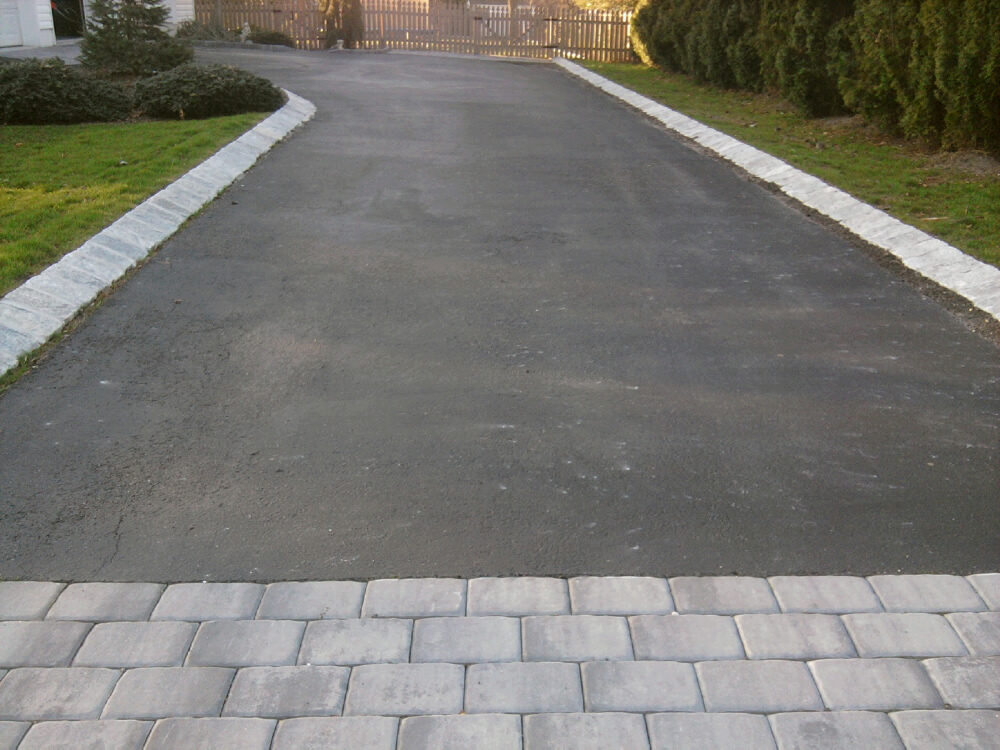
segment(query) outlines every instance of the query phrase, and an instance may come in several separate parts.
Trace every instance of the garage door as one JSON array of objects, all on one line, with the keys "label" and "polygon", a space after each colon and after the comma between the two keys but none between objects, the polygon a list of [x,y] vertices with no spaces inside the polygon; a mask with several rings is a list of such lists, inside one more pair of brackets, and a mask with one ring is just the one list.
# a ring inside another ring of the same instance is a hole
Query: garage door
[{"label": "garage door", "polygon": [[9,46],[13,46],[22,44],[22,40],[18,7],[17,6],[17,0],[0,0],[0,47]]}]

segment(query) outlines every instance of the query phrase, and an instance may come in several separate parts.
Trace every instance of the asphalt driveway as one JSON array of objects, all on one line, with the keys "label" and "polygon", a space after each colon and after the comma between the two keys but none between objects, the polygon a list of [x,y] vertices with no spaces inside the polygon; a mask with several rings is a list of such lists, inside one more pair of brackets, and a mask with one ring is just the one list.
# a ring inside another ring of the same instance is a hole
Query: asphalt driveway
[{"label": "asphalt driveway", "polygon": [[720,163],[696,153],[638,115],[551,66],[393,54],[268,53],[215,49],[200,56],[255,69],[317,104],[318,114],[156,253],[148,264],[0,400],[0,579],[113,580],[251,580],[536,574],[737,574],[973,572],[1000,568],[1000,357],[997,348],[832,233]]}]

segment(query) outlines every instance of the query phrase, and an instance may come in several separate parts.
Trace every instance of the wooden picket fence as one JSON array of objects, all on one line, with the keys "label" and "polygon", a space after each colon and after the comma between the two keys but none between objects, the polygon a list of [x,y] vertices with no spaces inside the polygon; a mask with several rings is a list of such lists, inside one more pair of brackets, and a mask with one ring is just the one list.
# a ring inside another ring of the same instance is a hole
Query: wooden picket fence
[{"label": "wooden picket fence", "polygon": [[[543,58],[557,56],[611,62],[633,60],[629,32],[631,12],[587,10],[553,0],[515,7],[513,15],[507,5],[473,4],[472,0],[465,4],[442,0],[362,0],[364,8],[365,34],[360,46],[365,49],[397,49]],[[237,30],[247,21],[253,26],[284,32],[293,38],[300,49],[321,49],[325,47],[325,22],[314,0],[195,0],[196,20]]]}]

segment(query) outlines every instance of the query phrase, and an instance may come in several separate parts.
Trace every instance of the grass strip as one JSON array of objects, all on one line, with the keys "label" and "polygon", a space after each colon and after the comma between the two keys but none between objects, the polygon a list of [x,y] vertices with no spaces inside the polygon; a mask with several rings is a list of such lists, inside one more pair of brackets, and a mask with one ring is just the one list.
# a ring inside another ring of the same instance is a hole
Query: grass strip
[{"label": "grass strip", "polygon": [[636,64],[584,62],[588,69],[781,159],[930,234],[940,238],[987,263],[1000,267],[1000,163],[989,155],[976,152],[930,153],[913,144],[894,139],[863,123],[859,117],[809,119],[798,113],[793,106],[772,95],[725,90],[695,82],[689,77]]},{"label": "grass strip", "polygon": [[52,263],[266,117],[263,112],[201,120],[52,126],[0,126],[0,296]]}]

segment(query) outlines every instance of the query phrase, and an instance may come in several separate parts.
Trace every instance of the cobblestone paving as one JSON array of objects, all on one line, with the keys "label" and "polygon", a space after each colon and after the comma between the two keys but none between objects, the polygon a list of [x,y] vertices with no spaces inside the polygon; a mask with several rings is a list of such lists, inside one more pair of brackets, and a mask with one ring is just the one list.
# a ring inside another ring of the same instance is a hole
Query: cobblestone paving
[{"label": "cobblestone paving", "polygon": [[106,583],[0,582],[0,749],[96,746],[123,748],[555,748],[1000,748],[1000,573],[963,577],[942,575],[740,578],[507,578],[251,583]]}]

